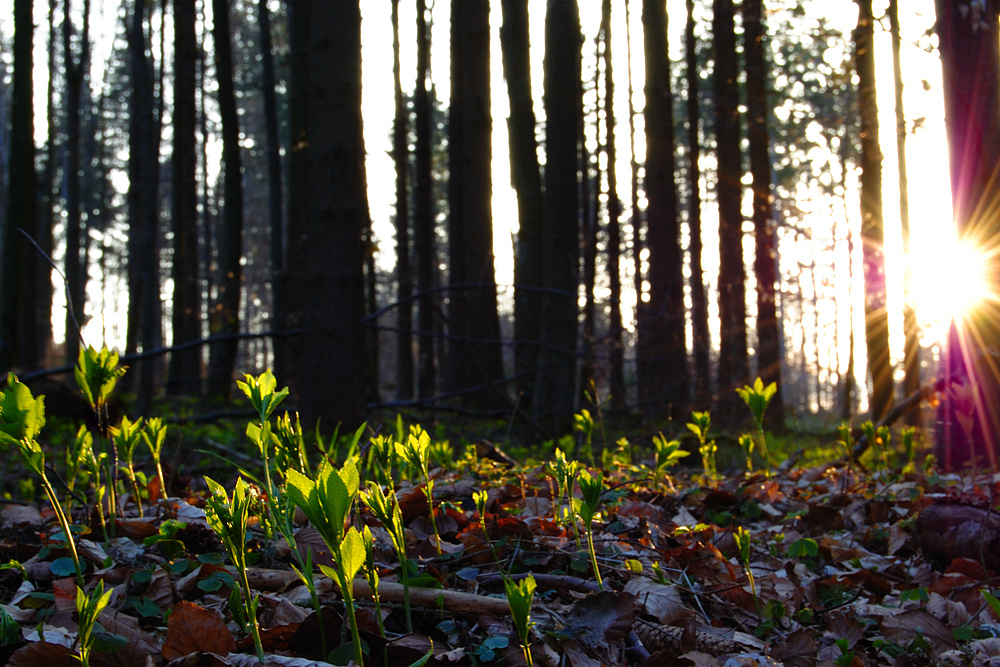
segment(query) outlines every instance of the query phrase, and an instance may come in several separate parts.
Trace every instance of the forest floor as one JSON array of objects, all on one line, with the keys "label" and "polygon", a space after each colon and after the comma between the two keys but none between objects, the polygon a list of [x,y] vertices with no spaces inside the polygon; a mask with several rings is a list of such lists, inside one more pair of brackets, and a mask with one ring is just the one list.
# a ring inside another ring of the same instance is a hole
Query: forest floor
[{"label": "forest floor", "polygon": [[[526,665],[504,591],[504,577],[535,580],[529,639],[532,663],[545,666],[694,665],[700,667],[748,665],[1000,665],[1000,605],[993,596],[1000,567],[1000,520],[996,512],[1000,476],[943,475],[919,470],[873,470],[833,463],[707,477],[690,467],[654,474],[640,462],[606,465],[592,534],[601,585],[591,562],[585,522],[569,520],[549,464],[508,465],[493,447],[483,444],[474,460],[431,470],[441,553],[437,552],[423,485],[402,481],[397,486],[409,557],[419,568],[409,581],[412,630],[407,627],[400,565],[387,532],[362,503],[357,503],[353,522],[372,529],[379,596],[378,611],[364,578],[355,579],[357,618],[369,665]],[[238,612],[238,574],[205,516],[205,493],[181,484],[162,494],[153,474],[141,517],[132,496],[119,496],[124,507],[104,535],[94,508],[77,507],[73,518],[88,594],[101,582],[113,593],[94,630],[91,665],[257,665],[254,643]],[[0,664],[28,667],[73,664],[79,645],[75,573],[49,503],[9,500],[0,511],[0,562],[12,561],[0,574]],[[294,570],[287,541],[267,536],[256,517],[264,507],[260,499],[250,509],[248,583],[259,601],[257,610],[266,665],[348,665],[350,636],[339,589],[326,576],[316,576],[328,653],[322,651],[320,626],[307,590]],[[333,566],[328,546],[300,514],[296,535],[299,548],[310,547],[315,563]],[[479,516],[473,493],[486,490],[486,517]]]}]

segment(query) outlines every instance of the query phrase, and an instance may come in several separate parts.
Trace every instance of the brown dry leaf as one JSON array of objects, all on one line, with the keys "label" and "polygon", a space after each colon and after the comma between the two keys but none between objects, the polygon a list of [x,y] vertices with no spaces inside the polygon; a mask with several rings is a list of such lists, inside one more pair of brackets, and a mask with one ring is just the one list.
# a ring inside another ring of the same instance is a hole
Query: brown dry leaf
[{"label": "brown dry leaf", "polygon": [[202,652],[226,655],[236,650],[236,643],[222,618],[218,614],[186,601],[182,601],[174,609],[170,616],[168,623],[167,637],[162,649],[162,654],[166,660],[173,660],[195,652]]},{"label": "brown dry leaf", "polygon": [[0,522],[4,528],[10,528],[22,525],[31,526],[41,526],[44,522],[43,518],[37,506],[33,504],[27,505],[11,504],[0,510]]},{"label": "brown dry leaf", "polygon": [[810,667],[816,664],[817,652],[815,631],[800,628],[792,633],[780,644],[772,650],[771,656],[780,661],[787,667]]},{"label": "brown dry leaf", "polygon": [[53,667],[71,664],[71,650],[63,645],[44,642],[33,642],[22,647],[13,653],[7,663],[8,667]]},{"label": "brown dry leaf", "polygon": [[140,518],[135,518],[119,519],[115,521],[116,534],[138,541],[158,533],[158,526],[159,520],[155,517],[144,517]]},{"label": "brown dry leaf", "polygon": [[590,594],[577,602],[567,620],[567,625],[579,629],[578,639],[585,645],[597,646],[616,641],[628,635],[631,630],[635,614],[635,597],[628,593],[605,590],[598,593]]},{"label": "brown dry leaf", "polygon": [[77,587],[74,578],[69,577],[53,581],[54,606],[57,611],[74,611],[76,608],[75,604]]},{"label": "brown dry leaf", "polygon": [[692,651],[679,656],[679,660],[688,661],[684,664],[688,664],[694,667],[719,667],[719,662],[714,656],[698,651]]},{"label": "brown dry leaf", "polygon": [[881,622],[881,629],[886,638],[899,644],[906,644],[919,634],[928,639],[936,652],[958,646],[949,628],[928,612],[921,610],[911,610],[885,617]]},{"label": "brown dry leaf", "polygon": [[664,625],[675,624],[676,621],[690,617],[693,612],[684,603],[681,597],[680,590],[676,585],[664,585],[645,577],[634,577],[628,581],[624,588],[625,592],[634,595],[637,603],[649,614],[653,615]]},{"label": "brown dry leaf", "polygon": [[[151,635],[140,628],[138,620],[107,607],[99,617],[99,621],[107,632],[123,636],[127,639],[127,644],[109,656],[106,665],[120,665],[124,667],[130,667],[144,664],[146,657],[160,652],[159,642]],[[96,664],[105,664],[103,659],[99,661],[95,660]]]}]

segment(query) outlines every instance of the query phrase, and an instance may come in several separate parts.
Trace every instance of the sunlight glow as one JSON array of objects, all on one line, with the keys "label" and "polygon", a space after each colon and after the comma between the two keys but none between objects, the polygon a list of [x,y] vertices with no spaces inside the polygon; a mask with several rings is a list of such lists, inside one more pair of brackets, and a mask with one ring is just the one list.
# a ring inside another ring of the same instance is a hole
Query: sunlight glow
[{"label": "sunlight glow", "polygon": [[915,307],[921,319],[943,328],[953,319],[961,319],[986,301],[991,298],[989,279],[989,260],[987,252],[971,241],[960,241],[954,238],[949,238],[940,242],[934,250],[935,255],[915,264],[914,275],[914,295]]}]

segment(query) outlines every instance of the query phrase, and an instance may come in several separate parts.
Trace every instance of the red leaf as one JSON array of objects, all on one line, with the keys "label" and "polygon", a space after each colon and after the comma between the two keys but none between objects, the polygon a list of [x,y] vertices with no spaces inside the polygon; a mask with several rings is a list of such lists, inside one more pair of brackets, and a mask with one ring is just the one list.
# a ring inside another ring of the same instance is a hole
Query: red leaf
[{"label": "red leaf", "polygon": [[199,652],[213,653],[224,656],[236,650],[236,643],[220,615],[189,602],[182,601],[174,609],[169,618],[167,637],[162,649],[163,658],[173,660],[192,653]]}]

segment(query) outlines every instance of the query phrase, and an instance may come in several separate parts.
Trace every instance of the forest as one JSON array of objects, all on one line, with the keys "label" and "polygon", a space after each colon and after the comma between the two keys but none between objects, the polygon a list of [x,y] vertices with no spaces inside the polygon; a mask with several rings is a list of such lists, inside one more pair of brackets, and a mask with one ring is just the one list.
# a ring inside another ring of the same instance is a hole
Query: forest
[{"label": "forest", "polygon": [[1000,0],[496,0],[341,0],[15,0],[0,24],[0,445],[11,456],[0,480],[0,653],[9,664],[572,664],[991,665],[1000,653],[996,508],[1000,399]]}]

